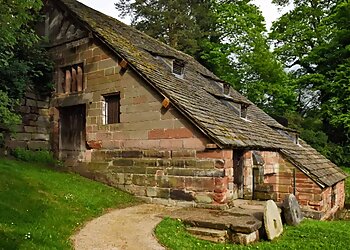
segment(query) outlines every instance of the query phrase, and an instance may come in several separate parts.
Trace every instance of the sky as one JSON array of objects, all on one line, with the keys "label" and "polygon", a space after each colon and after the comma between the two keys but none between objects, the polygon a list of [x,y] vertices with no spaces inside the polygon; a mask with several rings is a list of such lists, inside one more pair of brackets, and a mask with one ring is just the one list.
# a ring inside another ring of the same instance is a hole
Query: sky
[{"label": "sky", "polygon": [[[284,13],[292,8],[292,6],[289,6],[281,10],[276,6],[272,4],[270,0],[254,0],[253,2],[260,8],[265,18],[266,22],[267,29],[269,30],[271,26],[273,21],[274,21]],[[130,18],[120,19],[122,18],[118,17],[118,13],[114,6],[115,1],[111,0],[77,0],[88,6],[106,14],[113,17],[117,18],[125,23],[130,24]]]}]

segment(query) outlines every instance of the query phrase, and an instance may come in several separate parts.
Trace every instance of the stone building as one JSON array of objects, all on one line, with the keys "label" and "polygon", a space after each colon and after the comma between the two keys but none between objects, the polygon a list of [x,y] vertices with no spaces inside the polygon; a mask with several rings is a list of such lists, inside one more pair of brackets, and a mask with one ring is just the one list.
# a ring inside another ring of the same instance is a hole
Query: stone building
[{"label": "stone building", "polygon": [[69,169],[85,176],[125,190],[153,202],[199,206],[225,206],[235,199],[273,199],[280,202],[288,193],[294,193],[304,209],[318,218],[326,218],[344,206],[344,172],[298,137],[298,133],[280,124],[192,58],[116,20],[92,9],[74,0],[48,0],[45,7],[46,20],[38,29],[40,34],[48,38],[47,48],[55,62],[55,91],[48,106],[42,101],[38,101],[30,107],[22,107],[30,117],[32,107],[36,114],[24,121],[25,125],[9,143],[9,147],[21,145],[34,149],[43,148],[53,150]]}]

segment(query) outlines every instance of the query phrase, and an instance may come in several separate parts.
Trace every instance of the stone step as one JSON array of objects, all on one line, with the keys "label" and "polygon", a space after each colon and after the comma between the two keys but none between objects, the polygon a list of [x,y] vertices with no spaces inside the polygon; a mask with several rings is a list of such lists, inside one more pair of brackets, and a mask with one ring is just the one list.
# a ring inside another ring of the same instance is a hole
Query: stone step
[{"label": "stone step", "polygon": [[228,212],[215,210],[187,209],[186,211],[180,212],[176,212],[170,216],[173,218],[181,219],[184,223],[193,227],[197,227],[213,229],[220,230],[230,230],[235,233],[245,233],[245,234],[254,232],[260,229],[262,225],[262,221],[258,219],[251,215],[239,214],[235,214]]},{"label": "stone step", "polygon": [[222,243],[227,242],[229,238],[227,230],[218,230],[205,228],[195,227],[191,227],[187,228],[187,230],[188,232],[198,238],[209,241],[217,243]]}]

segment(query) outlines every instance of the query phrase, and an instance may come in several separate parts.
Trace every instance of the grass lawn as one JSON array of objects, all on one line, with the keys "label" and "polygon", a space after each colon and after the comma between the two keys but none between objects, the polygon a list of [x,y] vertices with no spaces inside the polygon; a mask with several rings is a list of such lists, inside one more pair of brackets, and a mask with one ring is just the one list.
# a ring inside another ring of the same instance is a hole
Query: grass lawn
[{"label": "grass lawn", "polygon": [[[285,226],[283,235],[272,242],[264,241],[247,246],[243,246],[230,244],[216,244],[194,238],[194,237],[187,233],[183,224],[179,221],[167,218],[158,225],[155,231],[157,238],[163,245],[172,250],[183,249],[196,249],[225,250],[223,249],[236,250],[260,249],[267,250],[273,249],[286,250],[304,249],[341,250],[350,249],[350,221],[334,221],[326,222],[310,220],[304,220],[298,227],[291,227]],[[350,177],[346,181],[346,202],[350,204]],[[344,169],[349,175],[350,173],[350,169]]]},{"label": "grass lawn", "polygon": [[108,208],[126,207],[137,203],[137,200],[132,196],[123,192],[99,183],[88,180],[77,175],[57,172],[44,167],[37,166],[31,163],[26,163],[0,158],[0,249],[61,249],[72,249],[69,238],[75,231],[87,221],[94,217],[100,215]]},{"label": "grass lawn", "polygon": [[179,249],[201,249],[220,250],[257,249],[268,250],[273,249],[286,250],[305,249],[340,250],[350,249],[350,221],[339,221],[325,222],[309,220],[306,220],[297,227],[285,227],[285,230],[282,236],[272,242],[264,241],[247,246],[243,246],[231,244],[216,244],[194,238],[186,232],[183,224],[179,221],[166,218],[156,227],[156,234],[159,240],[162,244],[170,249],[176,250]]}]

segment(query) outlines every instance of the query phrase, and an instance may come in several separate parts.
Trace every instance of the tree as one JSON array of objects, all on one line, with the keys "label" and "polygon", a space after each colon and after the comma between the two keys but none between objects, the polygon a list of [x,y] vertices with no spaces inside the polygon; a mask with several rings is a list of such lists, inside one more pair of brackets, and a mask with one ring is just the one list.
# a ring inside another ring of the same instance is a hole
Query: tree
[{"label": "tree", "polygon": [[[274,24],[271,36],[275,41],[276,53],[285,63],[286,67],[291,67],[291,72],[298,87],[299,93],[299,112],[308,119],[311,117],[322,121],[322,130],[327,136],[328,142],[323,151],[334,161],[341,165],[346,165],[350,163],[350,144],[349,89],[350,83],[349,79],[350,53],[350,5],[348,1],[338,0],[321,1],[307,0],[294,0],[296,8],[283,16]],[[276,1],[280,4],[284,4],[289,1]]]},{"label": "tree", "polygon": [[119,0],[115,5],[118,10],[121,11],[121,16],[130,15],[132,16],[132,25],[141,31],[173,47],[191,55],[195,55],[200,49],[200,44],[201,40],[209,35],[212,17],[210,9],[212,5],[212,0],[147,0],[149,1],[138,0],[134,1],[130,0]]},{"label": "tree", "polygon": [[[18,121],[18,117],[14,112],[14,108],[18,103],[26,89],[31,85],[38,89],[39,88],[41,93],[49,92],[51,85],[51,76],[52,64],[47,55],[44,49],[39,46],[40,39],[35,33],[33,27],[40,17],[39,12],[42,6],[42,0],[15,1],[9,0],[0,0],[0,97],[0,126],[10,128],[12,124]],[[39,82],[42,84],[34,84]]]},{"label": "tree", "polygon": [[116,4],[117,9],[122,12],[122,16],[132,14],[132,25],[138,29],[170,45],[191,55],[221,78],[229,82],[238,90],[267,111],[281,114],[287,109],[293,109],[295,97],[293,87],[288,80],[287,75],[268,47],[264,19],[259,9],[248,0],[229,1],[225,0],[203,0],[157,1],[153,0],[147,1],[136,0],[132,2],[128,0],[119,0]]}]

